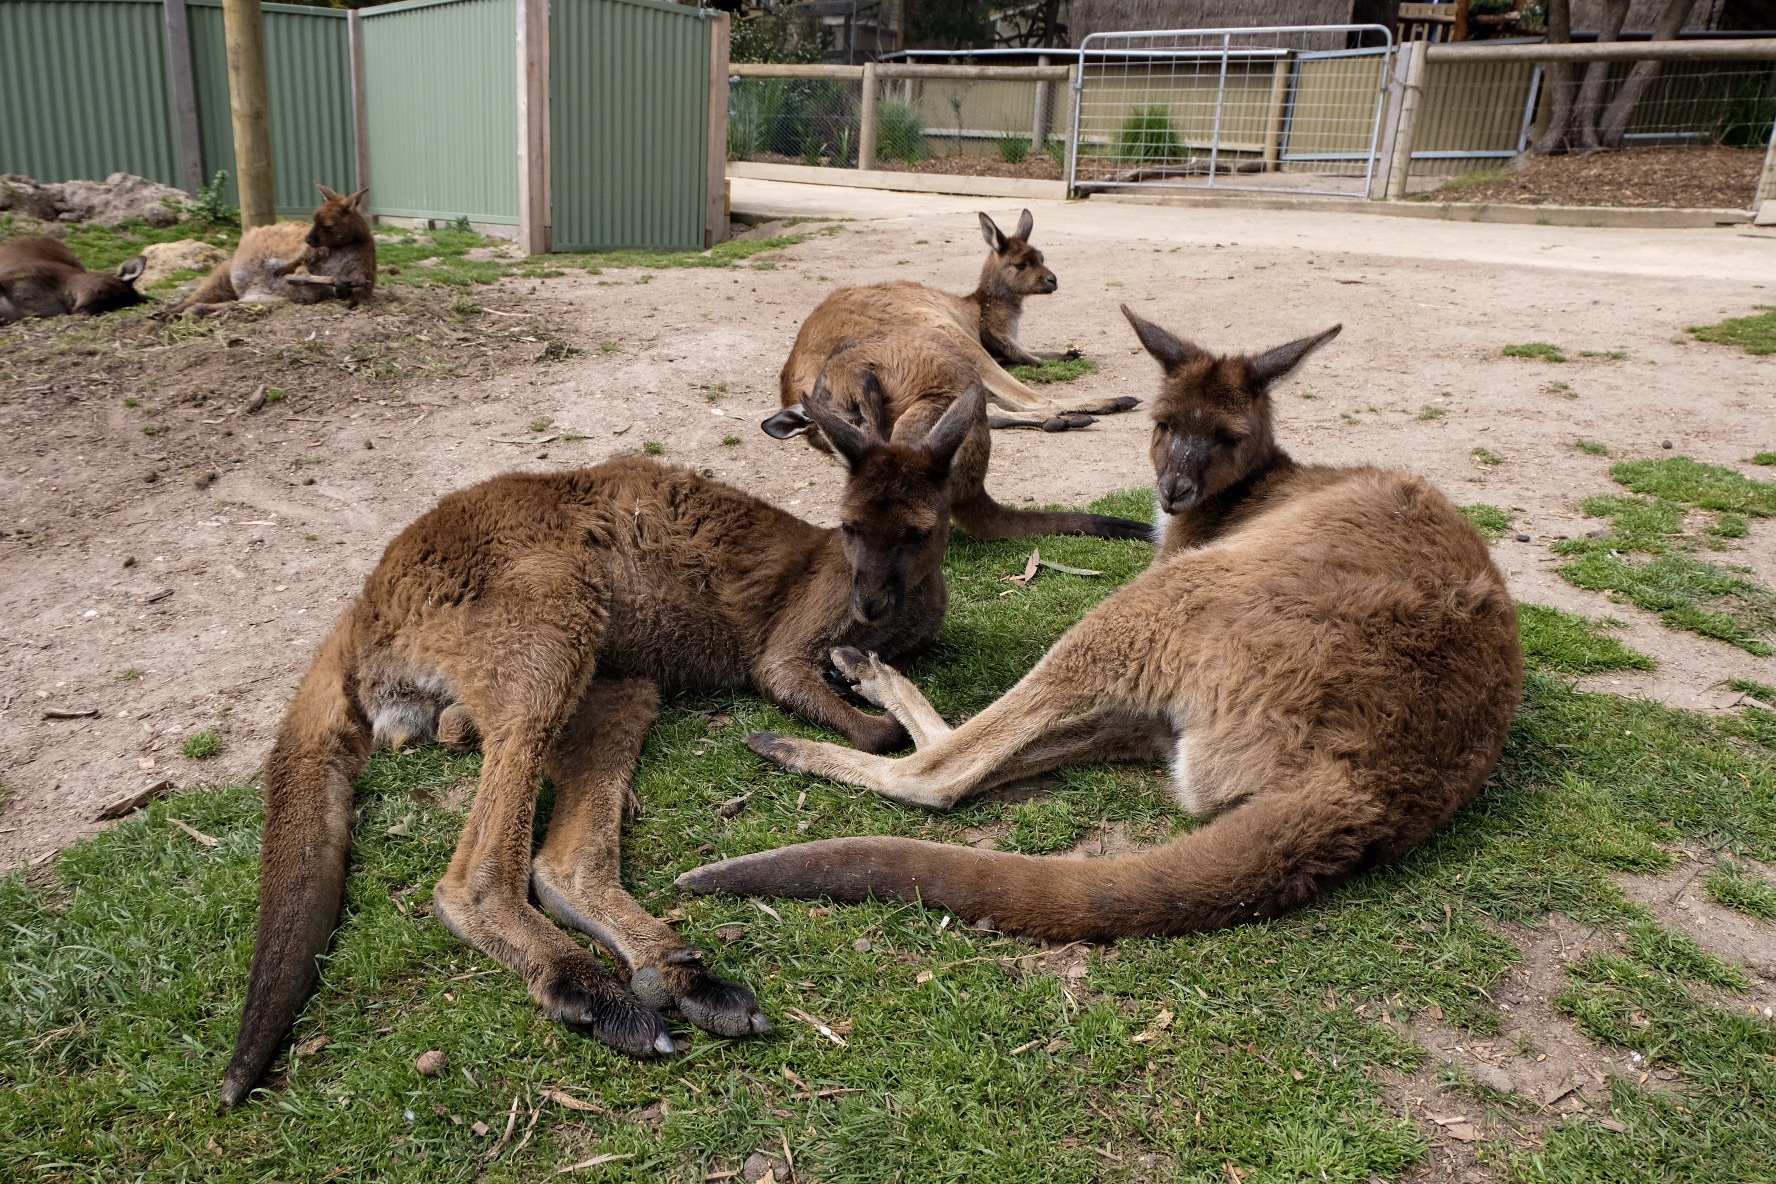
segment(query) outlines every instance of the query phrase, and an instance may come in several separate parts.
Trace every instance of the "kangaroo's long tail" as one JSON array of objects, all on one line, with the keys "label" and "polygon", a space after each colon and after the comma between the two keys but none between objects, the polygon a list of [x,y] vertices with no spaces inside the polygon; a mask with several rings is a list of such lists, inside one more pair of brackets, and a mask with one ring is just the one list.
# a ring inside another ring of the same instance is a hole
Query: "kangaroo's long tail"
[{"label": "kangaroo's long tail", "polygon": [[1104,538],[1150,541],[1154,538],[1154,526],[1134,520],[1083,512],[1028,510],[1004,506],[983,489],[971,499],[952,503],[952,517],[960,527],[974,538],[984,541],[1032,537],[1047,534],[1087,535]]},{"label": "kangaroo's long tail", "polygon": [[1205,827],[1148,852],[1098,859],[1035,857],[897,838],[854,838],[816,841],[716,862],[679,876],[678,886],[693,891],[860,901],[870,897],[916,900],[972,920],[987,919],[997,929],[1051,939],[1090,940],[1213,929],[1271,918],[1311,901],[1370,862],[1377,833],[1375,808],[1348,795],[1313,796],[1285,791],[1256,797],[1224,814]]},{"label": "kangaroo's long tail", "polygon": [[254,1088],[281,1047],[318,976],[318,961],[337,922],[343,899],[350,843],[354,782],[366,764],[371,747],[371,725],[350,693],[349,623],[342,623],[323,645],[282,722],[266,770],[260,908],[249,984],[236,1046],[221,1091],[225,1105],[239,1104]]}]

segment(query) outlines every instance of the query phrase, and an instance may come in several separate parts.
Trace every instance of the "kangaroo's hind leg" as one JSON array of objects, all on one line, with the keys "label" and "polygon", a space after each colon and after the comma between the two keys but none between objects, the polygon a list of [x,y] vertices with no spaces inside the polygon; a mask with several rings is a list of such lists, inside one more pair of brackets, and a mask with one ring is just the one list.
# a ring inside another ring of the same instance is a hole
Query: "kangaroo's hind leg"
[{"label": "kangaroo's hind leg", "polygon": [[479,787],[448,870],[434,889],[434,914],[455,935],[525,978],[532,997],[551,1018],[639,1058],[676,1051],[661,1017],[612,976],[599,957],[539,913],[529,901],[531,853],[536,797],[547,751],[576,708],[590,680],[603,624],[601,589],[595,577],[570,558],[546,553],[517,558],[505,579],[493,582],[471,605],[438,612],[410,642],[413,658],[444,675],[481,731],[485,757]]},{"label": "kangaroo's hind leg", "polygon": [[622,958],[632,971],[630,988],[642,1002],[654,1007],[675,1006],[690,1022],[714,1034],[731,1037],[766,1033],[771,1027],[749,990],[708,973],[696,948],[685,945],[670,927],[646,911],[620,884],[621,821],[632,775],[646,736],[658,714],[658,693],[653,683],[643,680],[596,680],[590,686],[580,706],[551,747],[544,766],[556,790],[555,808],[543,846],[532,862],[532,881],[539,903],[558,921],[588,934]]}]

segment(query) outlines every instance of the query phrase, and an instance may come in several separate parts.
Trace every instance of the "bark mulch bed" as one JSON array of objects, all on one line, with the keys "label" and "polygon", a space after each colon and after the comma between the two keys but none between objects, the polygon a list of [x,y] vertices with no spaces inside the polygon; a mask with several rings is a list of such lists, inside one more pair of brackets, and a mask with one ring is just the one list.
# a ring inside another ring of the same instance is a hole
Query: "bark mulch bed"
[{"label": "bark mulch bed", "polygon": [[1765,149],[1708,147],[1630,149],[1595,154],[1542,157],[1497,180],[1463,184],[1459,178],[1428,195],[1431,200],[1574,206],[1746,209],[1754,196]]},{"label": "bark mulch bed", "polygon": [[[1019,164],[1011,164],[994,157],[954,154],[929,158],[913,163],[884,159],[878,161],[875,167],[880,170],[942,175],[1054,180],[1063,180],[1063,169],[1051,157],[1031,155]],[[761,153],[749,158],[755,162],[801,165],[807,163],[801,158],[772,153]]]}]

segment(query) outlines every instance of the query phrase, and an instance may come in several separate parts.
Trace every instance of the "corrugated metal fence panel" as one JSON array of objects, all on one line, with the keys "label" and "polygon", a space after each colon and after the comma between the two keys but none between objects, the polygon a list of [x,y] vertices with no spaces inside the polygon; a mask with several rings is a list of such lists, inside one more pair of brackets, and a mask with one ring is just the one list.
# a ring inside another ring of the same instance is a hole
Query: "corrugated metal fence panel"
[{"label": "corrugated metal fence panel", "polygon": [[[515,0],[418,0],[363,10],[372,178],[371,206],[376,213],[404,217],[453,218],[465,215],[477,222],[514,224],[518,221],[516,19]],[[620,45],[612,51],[619,57],[629,49]]]},{"label": "corrugated metal fence panel", "polygon": [[16,172],[46,181],[104,177],[119,170],[174,185],[180,184],[167,78],[163,5],[132,0],[0,0],[0,172]]},{"label": "corrugated metal fence panel", "polygon": [[[321,201],[312,183],[317,180],[348,193],[353,182],[353,152],[345,14],[340,10],[268,4],[263,5],[271,112],[277,208],[281,215],[306,215]],[[238,201],[221,0],[187,0],[203,167],[206,181],[219,170],[228,170],[227,200]]]},{"label": "corrugated metal fence panel", "polygon": [[551,155],[554,246],[559,250],[634,248],[703,249],[707,168],[711,22],[689,7],[648,0],[553,0],[551,18]]}]

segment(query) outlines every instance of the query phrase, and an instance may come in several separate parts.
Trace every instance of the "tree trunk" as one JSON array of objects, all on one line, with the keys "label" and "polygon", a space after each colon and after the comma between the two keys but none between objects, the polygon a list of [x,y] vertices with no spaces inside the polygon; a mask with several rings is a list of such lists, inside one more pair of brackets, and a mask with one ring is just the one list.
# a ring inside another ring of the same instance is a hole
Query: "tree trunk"
[{"label": "tree trunk", "polygon": [[[1599,130],[1599,139],[1602,147],[1613,150],[1621,148],[1625,140],[1626,128],[1640,99],[1661,68],[1661,63],[1656,61],[1642,61],[1635,63],[1603,116]],[[1656,24],[1651,37],[1654,41],[1673,40],[1680,33],[1694,6],[1695,0],[1667,0],[1667,4]]]},{"label": "tree trunk", "polygon": [[[1570,63],[1557,62],[1548,64],[1545,70],[1545,100],[1549,107],[1549,116],[1540,134],[1530,147],[1529,155],[1548,155],[1566,152],[1570,149],[1569,132],[1573,102],[1574,69]],[[1546,23],[1546,41],[1551,44],[1570,43],[1571,37],[1569,0],[1548,0]],[[1525,163],[1525,157],[1521,154],[1513,164]]]},{"label": "tree trunk", "polygon": [[[1607,62],[1593,62],[1588,65],[1576,104],[1576,117],[1582,150],[1588,153],[1599,150],[1602,146],[1598,134],[1598,119],[1603,103],[1603,94],[1611,64]],[[1598,39],[1599,43],[1618,41],[1630,6],[1629,0],[1604,0],[1602,23]]]}]

